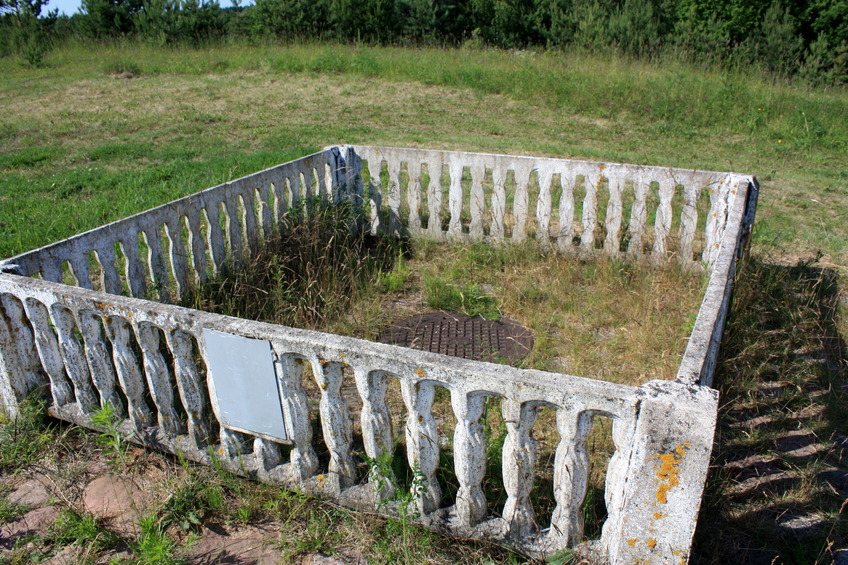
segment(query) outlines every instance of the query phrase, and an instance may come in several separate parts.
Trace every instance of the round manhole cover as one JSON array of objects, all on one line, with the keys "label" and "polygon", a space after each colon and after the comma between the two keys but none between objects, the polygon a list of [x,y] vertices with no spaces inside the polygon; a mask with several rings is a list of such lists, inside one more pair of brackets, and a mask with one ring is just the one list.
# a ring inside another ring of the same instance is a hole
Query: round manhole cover
[{"label": "round manhole cover", "polygon": [[495,321],[486,319],[480,316],[471,317],[459,314],[443,312],[416,315],[396,322],[381,333],[377,340],[383,342],[448,355],[470,359],[511,364],[517,363],[529,352],[533,344],[533,337],[529,330],[516,322],[505,318]]}]

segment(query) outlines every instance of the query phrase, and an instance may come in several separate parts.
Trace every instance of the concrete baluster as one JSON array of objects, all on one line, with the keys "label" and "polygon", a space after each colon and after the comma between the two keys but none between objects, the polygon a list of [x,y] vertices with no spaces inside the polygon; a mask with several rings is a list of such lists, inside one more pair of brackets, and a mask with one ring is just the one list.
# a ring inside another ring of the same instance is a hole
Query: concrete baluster
[{"label": "concrete baluster", "polygon": [[536,238],[543,249],[550,248],[550,226],[552,210],[552,204],[551,185],[554,172],[554,168],[551,164],[544,161],[541,161],[536,165],[540,189],[536,209],[536,221],[537,225]]},{"label": "concrete baluster", "polygon": [[586,193],[584,198],[582,218],[583,232],[581,236],[580,247],[584,250],[590,251],[594,248],[595,231],[597,224],[597,207],[599,187],[603,180],[602,172],[604,165],[600,169],[588,170],[584,173],[584,181]]},{"label": "concrete baluster", "polygon": [[650,180],[640,173],[633,178],[634,201],[631,211],[630,219],[628,229],[630,233],[630,240],[628,248],[628,254],[633,257],[640,257],[643,253],[643,235],[647,220],[647,197],[650,186]]},{"label": "concrete baluster", "polygon": [[355,469],[350,452],[352,433],[348,406],[340,391],[343,383],[343,365],[336,363],[328,363],[313,359],[312,366],[316,382],[321,390],[321,396],[319,406],[324,440],[330,453],[329,472],[333,480],[337,479],[338,488],[343,489],[352,485],[355,478]]},{"label": "concrete baluster", "polygon": [[174,276],[176,296],[177,301],[183,296],[189,286],[187,262],[187,250],[183,240],[182,229],[184,225],[182,216],[178,216],[175,214],[165,223],[165,232],[168,244],[170,269]]},{"label": "concrete baluster", "polygon": [[160,350],[160,332],[159,328],[149,323],[137,323],[136,328],[136,334],[142,353],[144,370],[149,388],[150,394],[157,409],[159,429],[167,436],[173,437],[185,433],[185,429],[174,408],[174,402],[173,387],[168,366]]},{"label": "concrete baluster", "polygon": [[90,268],[88,255],[80,253],[71,258],[70,263],[73,274],[77,281],[77,286],[87,289],[92,290],[93,286],[90,274]]},{"label": "concrete baluster", "polygon": [[463,166],[462,156],[459,154],[452,153],[447,157],[450,179],[448,198],[448,204],[450,216],[448,231],[448,237],[453,238],[457,238],[462,236],[462,220],[461,216],[462,212],[464,195],[462,186]]},{"label": "concrete baluster", "polygon": [[411,233],[416,234],[421,233],[421,216],[422,190],[420,181],[421,173],[421,160],[411,160],[407,162],[409,179],[407,190],[407,204],[409,208],[409,215],[408,228]]},{"label": "concrete baluster", "polygon": [[592,427],[592,412],[563,408],[558,408],[557,413],[557,428],[560,438],[555,455],[554,470],[554,497],[557,503],[552,516],[549,536],[558,541],[557,547],[572,547],[582,540],[583,532],[583,518],[582,505],[587,491],[590,462],[586,441]]},{"label": "concrete baluster", "polygon": [[451,390],[451,403],[457,423],[454,435],[454,467],[459,486],[456,498],[455,515],[458,527],[473,527],[486,515],[487,507],[486,499],[482,489],[482,481],[485,475],[486,453],[486,442],[483,427],[480,421],[484,406],[484,396],[480,394],[469,394],[461,390]]},{"label": "concrete baluster", "polygon": [[[388,389],[387,375],[380,371],[373,372],[364,367],[354,367],[354,373],[357,389],[362,400],[362,409],[360,418],[365,451],[368,458],[375,461],[392,456],[394,447],[391,428],[391,415],[389,411],[386,397]],[[386,475],[387,469],[374,465],[370,471],[369,479],[376,491],[382,484],[382,490],[377,494],[385,499],[392,499],[395,495],[393,486],[395,477]]]},{"label": "concrete baluster", "polygon": [[700,195],[700,188],[693,182],[691,182],[684,187],[684,201],[682,206],[680,222],[680,259],[683,264],[687,265],[693,261],[693,244],[697,226],[697,202]]},{"label": "concrete baluster", "polygon": [[507,535],[513,538],[522,538],[534,531],[536,523],[535,513],[530,498],[535,475],[536,455],[536,446],[531,434],[538,414],[537,406],[532,403],[522,403],[505,398],[502,402],[502,411],[507,435],[504,442],[502,456],[502,474],[507,497],[502,516],[507,524]]},{"label": "concrete baluster", "polygon": [[483,184],[486,169],[482,160],[478,159],[473,159],[471,167],[470,212],[471,220],[469,231],[470,236],[476,240],[482,240],[484,235],[483,222],[486,207],[485,202],[485,196]]},{"label": "concrete baluster", "polygon": [[624,185],[624,176],[622,172],[616,172],[610,171],[608,178],[609,200],[607,206],[605,220],[606,235],[604,243],[604,252],[611,255],[615,255],[620,251],[621,243],[620,236],[623,212],[622,207],[622,200]]},{"label": "concrete baluster", "polygon": [[113,241],[107,241],[96,249],[97,260],[101,267],[100,284],[102,289],[108,293],[118,295],[122,294],[122,287],[116,264],[116,257],[114,245]]},{"label": "concrete baluster", "polygon": [[288,434],[293,443],[293,447],[290,456],[291,481],[296,484],[300,484],[315,474],[318,468],[318,460],[312,445],[312,428],[309,415],[308,400],[302,384],[303,372],[303,362],[292,355],[285,354],[282,350],[275,346],[274,350],[277,357],[275,364],[278,381],[280,386],[282,403]]},{"label": "concrete baluster", "polygon": [[428,227],[427,231],[430,236],[436,239],[441,239],[445,236],[442,227],[442,208],[443,204],[441,178],[443,167],[443,160],[441,152],[438,156],[432,159],[427,162],[429,175],[428,194],[428,208],[429,214]]},{"label": "concrete baluster", "polygon": [[118,392],[118,384],[117,377],[111,356],[106,343],[106,337],[103,333],[101,316],[96,312],[87,310],[77,312],[77,319],[80,332],[83,337],[85,355],[90,369],[91,379],[99,393],[101,406],[110,405],[118,417],[122,419],[127,415],[123,400]]},{"label": "concrete baluster", "polygon": [[674,194],[675,183],[673,179],[669,178],[664,178],[659,181],[659,196],[660,200],[656,215],[654,230],[654,244],[652,253],[657,260],[665,255],[668,250],[666,240],[671,228],[672,216],[672,201]]},{"label": "concrete baluster", "polygon": [[505,236],[506,194],[505,185],[506,181],[507,171],[501,160],[497,160],[492,170],[493,189],[492,196],[492,221],[490,229],[490,237],[495,241],[502,241]]},{"label": "concrete baluster", "polygon": [[514,174],[515,172],[516,191],[514,196],[513,209],[514,223],[512,235],[512,241],[517,242],[523,241],[526,237],[526,229],[529,206],[529,191],[528,187],[532,170],[532,162],[525,159],[521,159],[515,163]]},{"label": "concrete baluster", "polygon": [[207,240],[207,244],[211,255],[213,276],[218,276],[225,262],[227,253],[225,235],[221,225],[220,208],[219,209],[220,201],[208,201],[205,208],[208,225]]},{"label": "concrete baluster", "polygon": [[169,278],[164,256],[162,250],[159,230],[159,226],[144,229],[144,237],[148,250],[147,263],[155,286],[157,290],[159,301],[166,303],[171,302],[170,295],[168,290]]},{"label": "concrete baluster", "polygon": [[122,318],[113,316],[105,318],[107,334],[112,343],[113,358],[119,383],[127,399],[129,417],[136,431],[141,432],[152,424],[153,416],[145,400],[145,379],[139,366],[131,345],[131,339],[132,335],[129,322]]},{"label": "concrete baluster", "polygon": [[208,419],[208,405],[205,388],[199,373],[193,350],[193,336],[182,330],[174,330],[165,334],[170,349],[174,359],[174,367],[177,386],[184,409],[187,415],[188,434],[198,449],[202,450],[209,441],[212,435]]},{"label": "concrete baluster", "polygon": [[50,390],[54,405],[60,408],[74,401],[74,389],[65,371],[65,367],[57,337],[51,325],[46,306],[33,298],[26,298],[24,302],[24,307],[34,331],[34,340],[43,368],[47,374],[50,382]]},{"label": "concrete baluster", "polygon": [[402,189],[400,176],[401,162],[399,158],[393,154],[386,155],[388,174],[389,174],[387,190],[387,203],[389,207],[389,232],[395,236],[399,235],[402,227],[401,216]]},{"label": "concrete baluster", "polygon": [[559,204],[559,224],[560,228],[557,240],[559,251],[566,251],[572,248],[572,240],[574,232],[573,228],[575,209],[574,197],[575,175],[570,169],[564,170],[560,173],[560,180],[562,191]]},{"label": "concrete baluster", "polygon": [[408,461],[411,468],[419,474],[415,479],[421,483],[413,487],[419,513],[425,515],[438,509],[441,499],[441,490],[435,474],[439,461],[438,427],[432,410],[436,389],[434,383],[426,381],[413,381],[405,379],[401,381],[401,390],[408,415],[405,429]]}]

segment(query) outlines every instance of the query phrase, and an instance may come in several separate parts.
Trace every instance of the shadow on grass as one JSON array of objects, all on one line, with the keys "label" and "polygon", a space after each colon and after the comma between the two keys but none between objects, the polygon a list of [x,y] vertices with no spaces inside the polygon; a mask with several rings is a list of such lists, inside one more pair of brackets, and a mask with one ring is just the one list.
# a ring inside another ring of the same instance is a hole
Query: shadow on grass
[{"label": "shadow on grass", "polygon": [[848,364],[845,342],[838,329],[840,298],[837,273],[808,262],[783,267],[753,255],[741,264],[715,378],[722,396],[712,462],[691,559],[691,564],[779,564],[792,565],[832,563],[834,550],[848,546],[848,435]]}]

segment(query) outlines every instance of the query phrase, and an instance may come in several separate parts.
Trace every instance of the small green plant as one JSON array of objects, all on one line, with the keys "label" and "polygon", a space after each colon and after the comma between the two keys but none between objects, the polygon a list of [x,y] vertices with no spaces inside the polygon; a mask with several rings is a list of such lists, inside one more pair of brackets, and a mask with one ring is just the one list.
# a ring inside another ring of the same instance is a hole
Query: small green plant
[{"label": "small green plant", "polygon": [[93,412],[91,416],[92,425],[101,430],[101,434],[97,438],[97,443],[102,446],[113,464],[119,463],[123,465],[126,464],[126,455],[128,447],[121,432],[117,429],[120,420],[113,406],[107,400],[101,408]]},{"label": "small green plant", "polygon": [[461,283],[450,280],[440,274],[429,274],[424,276],[424,287],[425,299],[429,307],[441,310],[461,312],[469,316],[480,316],[493,320],[501,318],[496,299],[485,291],[482,286],[472,282]]},{"label": "small green plant", "polygon": [[54,428],[47,423],[45,416],[44,401],[36,397],[30,397],[19,404],[17,417],[12,419],[0,420],[0,470],[7,469],[12,470],[24,467],[36,461],[41,455],[42,451],[46,446],[54,441]]},{"label": "small green plant", "polygon": [[139,534],[136,542],[132,545],[132,549],[140,565],[180,565],[185,561],[177,555],[177,545],[168,535],[160,519],[154,514],[149,514],[142,517],[138,522]]},{"label": "small green plant", "polygon": [[387,272],[380,272],[377,278],[377,284],[383,292],[398,292],[404,290],[407,285],[407,281],[411,273],[410,272],[409,266],[402,253],[400,253],[395,261],[394,268]]},{"label": "small green plant", "polygon": [[0,524],[4,524],[16,520],[28,511],[28,506],[13,503],[4,494],[0,494]]},{"label": "small green plant", "polygon": [[[419,502],[425,491],[426,478],[416,464],[412,469],[412,475],[408,486],[399,481],[394,471],[395,456],[387,450],[376,458],[365,457],[367,465],[371,468],[371,476],[376,482],[375,486],[378,493],[391,493],[391,495],[380,499],[377,510],[383,512],[391,510],[386,526],[387,541],[399,537],[401,555],[403,563],[411,564],[417,562],[413,547],[422,545],[422,539],[413,544],[412,537],[419,532],[412,524],[420,518]],[[385,548],[390,553],[395,553],[397,549],[393,546]],[[422,531],[422,536],[427,537]]]},{"label": "small green plant", "polygon": [[101,526],[94,516],[71,509],[64,509],[50,528],[48,536],[56,546],[76,545],[87,548],[91,551],[95,552],[116,547],[120,541],[119,537]]},{"label": "small green plant", "polygon": [[578,556],[574,550],[570,549],[562,549],[548,556],[544,561],[550,565],[569,565],[575,562]]}]

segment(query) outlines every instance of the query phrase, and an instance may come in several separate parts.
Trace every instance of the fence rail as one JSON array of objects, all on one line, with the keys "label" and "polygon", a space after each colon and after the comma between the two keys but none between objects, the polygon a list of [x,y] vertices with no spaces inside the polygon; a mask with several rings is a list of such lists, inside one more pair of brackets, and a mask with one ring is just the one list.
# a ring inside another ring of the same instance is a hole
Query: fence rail
[{"label": "fence rail", "polygon": [[[121,419],[120,430],[140,443],[208,464],[214,457],[232,471],[371,510],[390,508],[404,482],[378,462],[402,443],[416,509],[423,523],[461,535],[501,540],[527,553],[542,555],[583,543],[582,505],[587,492],[590,468],[588,436],[600,417],[609,419],[614,451],[607,464],[604,495],[608,514],[594,549],[612,563],[685,558],[690,545],[712,443],[718,393],[699,384],[711,379],[736,259],[752,217],[757,187],[752,178],[714,173],[680,173],[673,170],[544,159],[380,148],[338,147],[228,183],[0,263],[17,274],[0,274],[0,398],[9,413],[33,390],[45,393],[51,415],[89,427],[93,413],[109,402]],[[712,275],[677,382],[653,382],[637,387],[460,359],[361,340],[227,317],[171,305],[189,285],[217,275],[226,260],[245,260],[288,209],[313,197],[355,199],[369,215],[368,228],[434,236],[520,240],[527,236],[568,249],[660,257],[674,225],[679,237],[678,255],[691,264],[698,232],[704,243],[699,255]],[[542,513],[531,496],[541,477],[533,428],[546,410],[555,440],[550,488],[554,509]],[[245,365],[244,383],[224,380],[208,343],[218,335],[258,353]],[[238,413],[237,396],[267,390],[280,425],[273,431],[258,428]],[[494,454],[485,441],[487,399],[496,399],[505,431],[503,444]],[[502,478],[505,501],[489,502],[482,486],[493,471]],[[446,493],[438,474],[445,465],[451,468],[456,493]],[[653,182],[661,194],[654,210],[642,198]],[[708,215],[694,204],[710,189]],[[684,200],[679,212],[671,205],[678,185]],[[574,187],[581,178],[586,192],[578,200]],[[594,238],[601,224],[606,233],[601,247]]]},{"label": "fence rail", "polygon": [[521,241],[531,236],[542,245],[564,251],[660,259],[672,254],[684,265],[714,263],[727,221],[728,207],[740,184],[746,185],[752,178],[735,174],[611,163],[415,149],[351,146],[341,148],[352,168],[361,173],[357,192],[371,202],[371,230],[407,231],[413,235],[425,234],[436,239],[455,238]]}]

